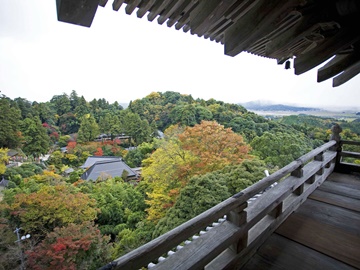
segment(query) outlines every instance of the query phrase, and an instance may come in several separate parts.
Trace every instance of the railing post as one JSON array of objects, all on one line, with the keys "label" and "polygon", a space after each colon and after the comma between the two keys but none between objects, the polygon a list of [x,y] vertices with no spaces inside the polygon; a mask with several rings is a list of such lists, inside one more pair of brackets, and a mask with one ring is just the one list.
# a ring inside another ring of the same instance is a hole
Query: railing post
[{"label": "railing post", "polygon": [[[247,212],[243,210],[248,206],[247,202],[246,202],[241,205],[235,209],[231,211],[230,212],[227,216],[228,216],[227,219],[234,224],[239,227],[247,222]],[[233,250],[237,253],[238,253],[242,250],[247,247],[248,239],[248,232],[246,232],[239,240],[230,247]]]},{"label": "railing post", "polygon": [[[314,157],[314,160],[317,161],[324,161],[324,155],[323,155],[324,153],[322,152],[320,153]],[[324,169],[323,167],[315,174],[320,175],[322,175],[324,173]]]},{"label": "railing post", "polygon": [[338,124],[334,124],[331,129],[332,133],[330,140],[334,140],[338,143],[329,149],[337,152],[335,167],[335,171],[338,171],[336,170],[340,168],[339,167],[341,159],[341,150],[342,152],[341,138],[340,133],[342,132],[342,128]]},{"label": "railing post", "polygon": [[[303,177],[304,172],[303,171],[303,165],[300,166],[292,172],[291,171],[291,176],[293,176],[299,178]],[[297,195],[301,195],[303,193],[304,189],[304,184],[301,184],[293,193]]]}]

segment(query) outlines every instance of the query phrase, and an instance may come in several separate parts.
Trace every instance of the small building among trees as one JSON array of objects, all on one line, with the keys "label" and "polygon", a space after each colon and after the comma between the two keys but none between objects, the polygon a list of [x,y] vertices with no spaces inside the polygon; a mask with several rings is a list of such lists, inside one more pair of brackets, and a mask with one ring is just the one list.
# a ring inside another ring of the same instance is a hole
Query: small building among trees
[{"label": "small building among trees", "polygon": [[82,174],[81,179],[86,180],[91,180],[95,181],[99,179],[100,180],[105,180],[111,178],[117,177],[121,177],[125,180],[130,180],[134,179],[134,180],[138,178],[138,174],[133,170],[124,162],[119,158],[114,158],[112,159],[104,159],[96,161]]}]

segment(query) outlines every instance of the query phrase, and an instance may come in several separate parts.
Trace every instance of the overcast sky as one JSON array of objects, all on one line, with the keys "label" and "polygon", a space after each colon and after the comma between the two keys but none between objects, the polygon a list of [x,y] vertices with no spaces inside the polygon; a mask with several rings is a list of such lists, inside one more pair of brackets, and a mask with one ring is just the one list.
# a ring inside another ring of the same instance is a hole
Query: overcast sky
[{"label": "overcast sky", "polygon": [[285,70],[283,65],[277,65],[275,60],[263,58],[245,53],[232,57],[224,55],[223,45],[166,26],[157,24],[156,19],[149,23],[145,15],[142,19],[137,18],[135,12],[130,16],[126,14],[123,7],[117,12],[112,10],[112,0],[105,8],[99,7],[91,28],[82,27],[57,21],[55,0],[0,0],[0,92],[11,98],[21,97],[33,101],[49,101],[53,96],[65,93],[69,95],[73,89],[89,101],[95,98],[104,98],[110,102],[116,101],[123,103],[144,97],[154,91],[158,92],[175,91],[184,94],[191,94],[194,98],[215,99],[233,103],[261,100],[282,103],[321,107],[353,107],[360,110],[360,75],[342,86],[333,89],[331,80],[320,83],[316,83],[316,69],[299,76],[295,75],[293,69]]}]

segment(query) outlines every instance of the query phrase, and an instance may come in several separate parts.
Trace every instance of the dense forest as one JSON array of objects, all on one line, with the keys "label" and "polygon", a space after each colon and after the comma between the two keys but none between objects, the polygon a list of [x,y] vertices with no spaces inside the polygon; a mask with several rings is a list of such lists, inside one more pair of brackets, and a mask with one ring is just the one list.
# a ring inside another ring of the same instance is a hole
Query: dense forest
[{"label": "dense forest", "polygon": [[[331,126],[337,122],[343,127],[342,138],[359,141],[360,125],[358,121],[351,122],[301,115],[271,120],[248,111],[242,106],[214,100],[193,99],[191,95],[185,95],[175,92],[154,92],[143,98],[131,102],[125,110],[117,101],[111,104],[103,98],[89,101],[72,90],[70,95],[64,94],[53,96],[49,102],[29,101],[20,97],[13,100],[5,96],[0,96],[0,175],[8,181],[7,187],[1,191],[0,218],[0,269],[16,269],[23,263],[30,269],[95,269],[166,232],[263,178],[265,170],[273,172],[328,140]],[[129,180],[125,177],[100,178],[95,181],[84,181],[80,177],[84,170],[79,168],[89,156],[120,156],[131,168],[142,167],[141,177],[136,180]],[[17,242],[16,227],[21,235],[30,234],[30,238]],[[70,168],[74,169],[70,174],[65,173]]]}]

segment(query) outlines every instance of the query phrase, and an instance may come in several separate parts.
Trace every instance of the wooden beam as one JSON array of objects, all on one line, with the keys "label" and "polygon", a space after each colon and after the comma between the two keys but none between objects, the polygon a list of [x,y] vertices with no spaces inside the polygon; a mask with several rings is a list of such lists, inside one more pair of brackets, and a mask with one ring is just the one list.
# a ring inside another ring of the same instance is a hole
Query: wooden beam
[{"label": "wooden beam", "polygon": [[178,1],[174,1],[168,6],[166,8],[160,15],[157,20],[160,25],[161,25],[176,11],[181,7],[185,0],[176,0]]},{"label": "wooden beam", "polygon": [[294,64],[295,70],[295,74],[298,75],[302,74],[322,63],[343,49],[351,45],[360,39],[360,36],[353,33],[359,30],[352,28],[341,28],[338,33],[331,37],[325,39],[325,41],[306,53],[295,58]]},{"label": "wooden beam", "polygon": [[293,0],[285,1],[279,0],[262,0],[234,24],[225,31],[225,55],[234,56],[245,50],[255,42],[277,29],[277,19],[291,8],[299,5],[299,0]]},{"label": "wooden beam", "polygon": [[348,63],[351,59],[350,55],[340,54],[338,54],[331,60],[326,64],[318,70],[317,78],[317,82],[321,82],[326,80],[332,77],[341,72],[348,66],[347,61]]},{"label": "wooden beam", "polygon": [[99,2],[99,0],[80,0],[76,1],[68,0],[56,0],[57,12],[58,21],[67,22],[65,23],[70,23],[82,26],[90,27],[95,16]]},{"label": "wooden beam", "polygon": [[124,3],[125,0],[114,0],[112,6],[114,11],[118,11],[123,3]]},{"label": "wooden beam", "polygon": [[141,0],[131,0],[133,1],[129,1],[126,6],[125,10],[126,14],[131,15],[132,13],[135,9],[141,2]]},{"label": "wooden beam", "polygon": [[162,1],[157,1],[150,11],[150,12],[147,17],[149,21],[153,21],[165,8],[166,7],[169,5],[172,0],[164,0]]},{"label": "wooden beam", "polygon": [[[271,42],[267,44],[266,49],[266,56],[278,58],[278,54],[280,51],[280,54],[289,47],[289,45],[297,42],[314,31],[319,28],[319,25],[317,24],[313,25],[312,23],[313,19],[313,16],[303,16],[298,23],[296,23],[293,27],[289,29],[281,35],[271,39]],[[314,26],[309,27],[310,25]]]},{"label": "wooden beam", "polygon": [[142,18],[146,13],[146,12],[150,10],[150,9],[154,4],[157,1],[155,0],[148,0],[150,1],[142,2],[142,3],[137,12],[137,16],[138,18]]},{"label": "wooden beam", "polygon": [[99,0],[99,4],[101,7],[105,7],[108,1],[109,0]]},{"label": "wooden beam", "polygon": [[199,36],[203,35],[216,24],[220,21],[224,19],[226,13],[232,6],[237,0],[217,1],[219,0],[202,0],[196,8],[190,15],[190,21],[191,33]]},{"label": "wooden beam", "polygon": [[[175,13],[172,15],[170,17],[166,24],[169,27],[173,26],[176,23],[175,27],[178,31],[181,27],[180,26],[184,21],[184,24],[188,23],[190,19],[190,14],[198,4],[198,2],[196,1],[188,0],[188,1],[184,3],[184,8],[182,12],[177,14]],[[180,10],[181,9],[177,10],[180,11]]]},{"label": "wooden beam", "polygon": [[244,0],[236,2],[236,4],[224,14],[226,16],[224,17],[231,20],[234,22],[238,21],[241,17],[242,17],[250,10],[259,2],[262,0]]},{"label": "wooden beam", "polygon": [[359,61],[348,68],[342,73],[333,79],[333,87],[336,87],[341,85],[345,83],[360,73],[360,61]]},{"label": "wooden beam", "polygon": [[198,4],[197,1],[187,0],[184,3],[183,1],[183,5],[178,8],[169,18],[167,22],[167,26],[170,27],[171,27],[185,14],[190,10],[193,10],[196,5]]}]

